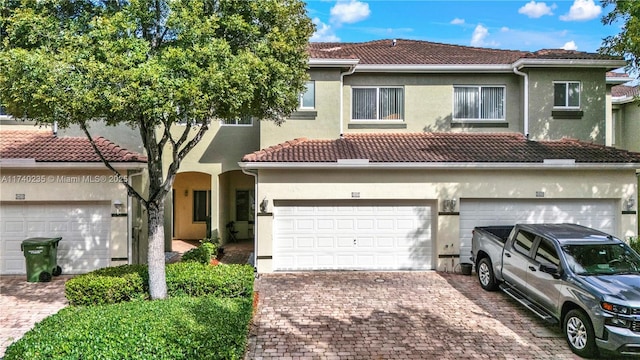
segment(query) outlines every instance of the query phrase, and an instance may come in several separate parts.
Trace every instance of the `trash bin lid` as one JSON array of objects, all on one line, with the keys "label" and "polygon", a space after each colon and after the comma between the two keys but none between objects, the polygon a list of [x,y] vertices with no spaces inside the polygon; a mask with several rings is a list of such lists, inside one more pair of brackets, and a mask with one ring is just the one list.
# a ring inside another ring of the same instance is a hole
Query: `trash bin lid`
[{"label": "trash bin lid", "polygon": [[32,237],[34,238],[29,238],[22,241],[22,245],[25,246],[49,245],[52,244],[59,242],[62,238],[60,237],[51,238],[45,237]]}]

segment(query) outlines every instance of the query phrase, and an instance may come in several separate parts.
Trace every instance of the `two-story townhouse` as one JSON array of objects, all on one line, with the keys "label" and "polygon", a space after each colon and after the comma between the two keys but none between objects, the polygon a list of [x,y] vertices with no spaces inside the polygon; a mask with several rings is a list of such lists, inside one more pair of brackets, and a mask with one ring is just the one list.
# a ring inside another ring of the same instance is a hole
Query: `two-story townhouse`
[{"label": "two-story townhouse", "polygon": [[605,146],[611,84],[607,84],[606,72],[626,64],[622,60],[603,55],[561,50],[543,50],[536,52],[494,50],[407,40],[385,40],[362,43],[310,43],[310,80],[301,108],[280,128],[264,122],[260,130],[261,150],[245,156],[239,166],[256,178],[256,199],[263,204],[256,217],[256,264],[259,272],[314,269],[425,269],[454,270],[469,258],[471,233],[474,226],[531,222],[573,222],[592,226],[620,236],[636,235],[636,202],[637,190],[636,169],[640,167],[640,155]]},{"label": "two-story townhouse", "polygon": [[[637,196],[635,169],[640,167],[640,155],[605,146],[608,126],[612,122],[611,87],[605,72],[625,65],[623,60],[595,54],[558,50],[533,52],[496,50],[405,40],[384,40],[365,43],[310,43],[308,90],[300,97],[300,108],[281,126],[248,118],[212,122],[204,138],[182,163],[166,206],[166,249],[171,249],[171,239],[200,239],[207,235],[207,225],[225,241],[229,241],[226,225],[233,222],[239,238],[255,238],[255,260],[259,272],[306,269],[422,269],[457,270],[468,256],[472,226],[521,222],[575,222],[593,226],[623,237],[636,234],[637,205],[629,201]],[[130,199],[129,251],[132,262],[145,261],[143,209]],[[98,134],[117,141],[134,137],[121,134],[124,129],[95,128]],[[135,142],[124,147],[137,150]]]}]

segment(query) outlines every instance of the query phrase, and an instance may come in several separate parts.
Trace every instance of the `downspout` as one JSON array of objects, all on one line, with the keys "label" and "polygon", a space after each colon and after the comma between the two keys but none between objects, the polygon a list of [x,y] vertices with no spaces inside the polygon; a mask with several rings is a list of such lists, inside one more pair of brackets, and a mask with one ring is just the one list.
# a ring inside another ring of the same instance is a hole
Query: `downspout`
[{"label": "downspout", "polygon": [[513,72],[518,75],[523,76],[524,80],[524,104],[523,125],[524,129],[523,130],[524,135],[528,140],[529,136],[529,83],[528,74],[520,71],[514,66]]},{"label": "downspout", "polygon": [[356,68],[356,65],[352,65],[349,69],[348,71],[340,73],[340,90],[339,97],[340,95],[339,104],[340,117],[339,115],[340,123],[340,133],[339,131],[340,138],[342,138],[344,133],[344,122],[343,105],[344,101],[343,99],[344,77],[350,75],[354,73]]},{"label": "downspout", "polygon": [[245,174],[254,177],[254,228],[253,232],[254,238],[254,245],[253,260],[254,272],[257,273],[257,251],[258,249],[257,244],[258,216],[258,208],[257,204],[258,194],[258,176],[257,172],[252,172],[245,169],[241,167],[241,171]]},{"label": "downspout", "polygon": [[[133,207],[133,203],[132,196],[128,194],[127,197],[127,243],[128,241],[127,248],[128,265],[133,263]],[[128,185],[133,186],[132,178],[135,176],[142,176],[143,171],[139,170],[134,172],[129,172],[127,178]],[[137,233],[138,239],[137,247],[141,246],[140,245],[139,233]],[[141,207],[141,204],[137,205]],[[136,259],[137,264],[138,259]]]}]

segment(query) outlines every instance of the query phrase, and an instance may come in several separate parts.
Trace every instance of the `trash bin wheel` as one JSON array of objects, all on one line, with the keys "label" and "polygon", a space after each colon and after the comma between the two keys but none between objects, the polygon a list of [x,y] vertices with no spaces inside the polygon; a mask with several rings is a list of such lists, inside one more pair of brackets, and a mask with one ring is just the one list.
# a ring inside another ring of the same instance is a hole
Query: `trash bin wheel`
[{"label": "trash bin wheel", "polygon": [[60,266],[57,266],[53,269],[52,274],[54,276],[60,276],[62,274],[62,270]]},{"label": "trash bin wheel", "polygon": [[44,271],[39,274],[39,281],[42,282],[50,282],[52,278],[51,274],[45,271]]}]

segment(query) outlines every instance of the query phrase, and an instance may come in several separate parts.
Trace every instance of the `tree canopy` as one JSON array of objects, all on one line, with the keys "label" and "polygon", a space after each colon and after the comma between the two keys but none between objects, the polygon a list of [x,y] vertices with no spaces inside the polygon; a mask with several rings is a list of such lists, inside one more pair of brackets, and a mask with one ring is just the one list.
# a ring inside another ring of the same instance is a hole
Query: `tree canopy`
[{"label": "tree canopy", "polygon": [[617,24],[620,20],[622,23],[620,33],[605,38],[599,51],[606,54],[621,56],[629,61],[629,65],[636,73],[640,68],[640,2],[633,0],[602,0],[603,6],[613,5],[612,10],[606,15],[602,19],[603,24],[608,25]]},{"label": "tree canopy", "polygon": [[[0,102],[8,113],[16,118],[33,120],[39,123],[57,123],[61,128],[77,123],[91,140],[90,121],[101,120],[110,125],[125,124],[138,129],[148,157],[149,188],[146,198],[125,183],[129,191],[147,207],[149,220],[149,268],[152,298],[166,297],[166,283],[164,279],[164,231],[162,224],[165,197],[170,190],[181,162],[202,137],[211,121],[246,116],[280,122],[297,107],[299,94],[304,90],[308,58],[306,48],[314,28],[302,0],[0,0]],[[184,125],[176,132],[176,122]],[[163,158],[171,161],[163,166]]]}]

